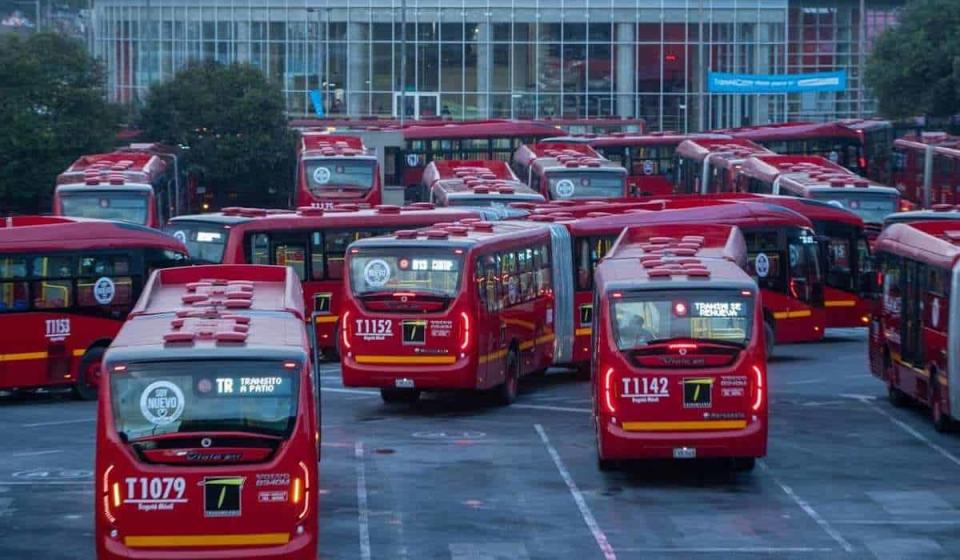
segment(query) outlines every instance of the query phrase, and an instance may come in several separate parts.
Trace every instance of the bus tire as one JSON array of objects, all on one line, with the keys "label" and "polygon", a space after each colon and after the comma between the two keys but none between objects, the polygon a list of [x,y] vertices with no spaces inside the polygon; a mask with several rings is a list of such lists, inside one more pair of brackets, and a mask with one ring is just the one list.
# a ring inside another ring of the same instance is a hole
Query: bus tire
[{"label": "bus tire", "polygon": [[765,320],[764,323],[765,349],[767,357],[768,358],[773,355],[775,344],[775,331],[773,327],[769,321]]},{"label": "bus tire", "polygon": [[[96,346],[87,350],[81,361],[76,380],[72,388],[73,395],[75,399],[88,401],[97,399],[99,382],[103,380],[102,373],[98,370],[101,366],[105,350],[104,346]],[[95,376],[94,382],[90,382],[93,376]]]},{"label": "bus tire", "polygon": [[931,381],[931,414],[933,425],[936,431],[940,433],[946,433],[952,431],[953,423],[951,419],[943,410],[941,403],[941,392],[938,381],[936,381],[937,370],[932,370],[929,372]]},{"label": "bus tire", "polygon": [[611,472],[617,470],[618,466],[618,461],[612,460],[602,459],[598,454],[597,459],[597,467],[599,471],[604,472]]},{"label": "bus tire", "polygon": [[732,469],[736,472],[752,472],[756,465],[756,457],[737,457],[732,459]]},{"label": "bus tire", "polygon": [[383,402],[387,404],[415,404],[419,399],[421,392],[415,389],[406,389],[380,388],[380,394]]},{"label": "bus tire", "polygon": [[516,348],[512,348],[509,353],[507,358],[505,376],[504,382],[498,387],[496,395],[499,403],[504,406],[508,406],[516,400],[519,390],[520,368],[520,360],[518,352]]}]

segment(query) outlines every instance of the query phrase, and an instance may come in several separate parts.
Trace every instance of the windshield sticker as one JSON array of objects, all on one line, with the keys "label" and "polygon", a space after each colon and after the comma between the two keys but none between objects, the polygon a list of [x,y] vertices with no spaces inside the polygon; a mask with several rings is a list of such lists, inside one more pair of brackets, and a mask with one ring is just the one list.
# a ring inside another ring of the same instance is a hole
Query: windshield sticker
[{"label": "windshield sticker", "polygon": [[642,164],[642,168],[643,174],[649,176],[654,174],[655,170],[655,163],[651,160],[645,160]]},{"label": "windshield sticker", "polygon": [[573,181],[569,179],[561,179],[556,183],[555,190],[558,196],[563,198],[567,198],[572,197],[575,193],[575,186]]},{"label": "windshield sticker", "polygon": [[142,414],[147,421],[157,426],[163,426],[168,425],[178,420],[184,411],[184,396],[182,390],[176,385],[168,381],[155,381],[146,387],[140,397],[140,409]]},{"label": "windshield sticker", "polygon": [[109,277],[100,277],[95,283],[93,287],[93,294],[96,301],[102,305],[108,305],[113,301],[115,294],[115,284]]},{"label": "windshield sticker", "polygon": [[186,233],[182,230],[178,230],[174,232],[173,237],[178,240],[182,243],[186,243],[187,239]]},{"label": "windshield sticker", "polygon": [[770,268],[770,264],[769,259],[765,253],[758,253],[755,259],[754,267],[756,272],[759,277],[764,278],[768,276]]},{"label": "windshield sticker", "polygon": [[364,279],[367,285],[373,287],[377,288],[385,286],[390,279],[391,273],[389,264],[384,259],[373,259],[364,266]]},{"label": "windshield sticker", "polygon": [[313,172],[313,178],[316,183],[321,184],[326,184],[330,181],[331,177],[331,173],[328,167],[320,167],[316,168]]}]

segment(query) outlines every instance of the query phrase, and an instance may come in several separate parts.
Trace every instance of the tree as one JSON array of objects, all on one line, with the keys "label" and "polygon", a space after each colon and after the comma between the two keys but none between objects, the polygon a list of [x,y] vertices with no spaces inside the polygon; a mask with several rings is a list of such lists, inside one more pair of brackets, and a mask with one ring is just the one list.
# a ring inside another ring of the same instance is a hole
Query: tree
[{"label": "tree", "polygon": [[87,52],[82,42],[52,33],[39,33],[25,38],[12,34],[0,37],[0,159],[0,214],[48,212],[56,176],[81,155],[106,150],[114,141],[120,115],[118,109],[106,102],[104,96],[104,75],[101,67]]},{"label": "tree", "polygon": [[146,138],[187,147],[186,156],[189,172],[198,177],[202,186],[213,190],[216,205],[273,206],[286,206],[294,182],[295,150],[295,134],[289,129],[284,109],[284,101],[280,87],[270,83],[260,70],[250,65],[242,64],[223,65],[212,61],[192,63],[176,74],[172,80],[153,85],[139,119]]},{"label": "tree", "polygon": [[891,118],[924,115],[935,117],[946,117],[960,112],[960,3],[956,0],[913,0],[902,9],[899,24],[887,30],[876,41],[874,50],[868,61],[865,77],[867,84],[878,98],[880,113]]}]

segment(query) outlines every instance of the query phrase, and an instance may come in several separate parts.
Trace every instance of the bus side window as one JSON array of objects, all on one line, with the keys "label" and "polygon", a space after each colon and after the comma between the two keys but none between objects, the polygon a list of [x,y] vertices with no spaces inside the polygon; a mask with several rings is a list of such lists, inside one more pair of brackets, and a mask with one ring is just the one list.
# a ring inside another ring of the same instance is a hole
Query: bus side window
[{"label": "bus side window", "polygon": [[37,308],[44,309],[66,308],[72,306],[72,285],[73,261],[71,257],[61,256],[34,257],[32,270],[34,276],[39,279],[33,282],[32,291],[34,299],[33,305]]},{"label": "bus side window", "polygon": [[902,264],[902,259],[891,255],[884,255],[882,260],[883,274],[883,285],[882,289],[884,310],[899,316],[901,305],[900,272]]},{"label": "bus side window", "polygon": [[[133,280],[130,258],[125,255],[104,255],[80,256],[77,283],[77,304],[84,307],[98,307],[104,305],[114,306],[129,305],[133,298]],[[107,278],[109,282],[101,282],[102,278]]]},{"label": "bus side window", "polygon": [[322,280],[325,276],[324,245],[322,232],[312,232],[311,237],[310,251],[311,259],[311,271],[310,276],[312,280]]},{"label": "bus side window", "polygon": [[291,267],[302,281],[305,277],[305,250],[302,244],[277,243],[274,247],[274,264]]},{"label": "bus side window", "polygon": [[27,279],[27,258],[20,256],[0,256],[0,312],[7,311],[19,311],[26,310],[29,306],[29,293]]},{"label": "bus side window", "polygon": [[516,252],[508,251],[502,254],[501,267],[501,276],[504,290],[503,297],[503,307],[508,307],[520,302],[519,284],[516,266]]},{"label": "bus side window", "polygon": [[267,234],[263,233],[258,233],[251,236],[251,253],[250,264],[270,264],[269,245],[269,238]]}]

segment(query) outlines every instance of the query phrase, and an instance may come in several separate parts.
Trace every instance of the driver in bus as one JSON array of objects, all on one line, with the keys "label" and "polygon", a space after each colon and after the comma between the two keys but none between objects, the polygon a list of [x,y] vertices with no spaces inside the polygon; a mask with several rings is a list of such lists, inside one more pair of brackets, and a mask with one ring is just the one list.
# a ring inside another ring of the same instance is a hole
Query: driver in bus
[{"label": "driver in bus", "polygon": [[624,334],[624,340],[630,342],[628,347],[633,348],[645,345],[657,337],[650,330],[645,327],[645,319],[640,315],[634,315],[630,321],[629,326]]}]

